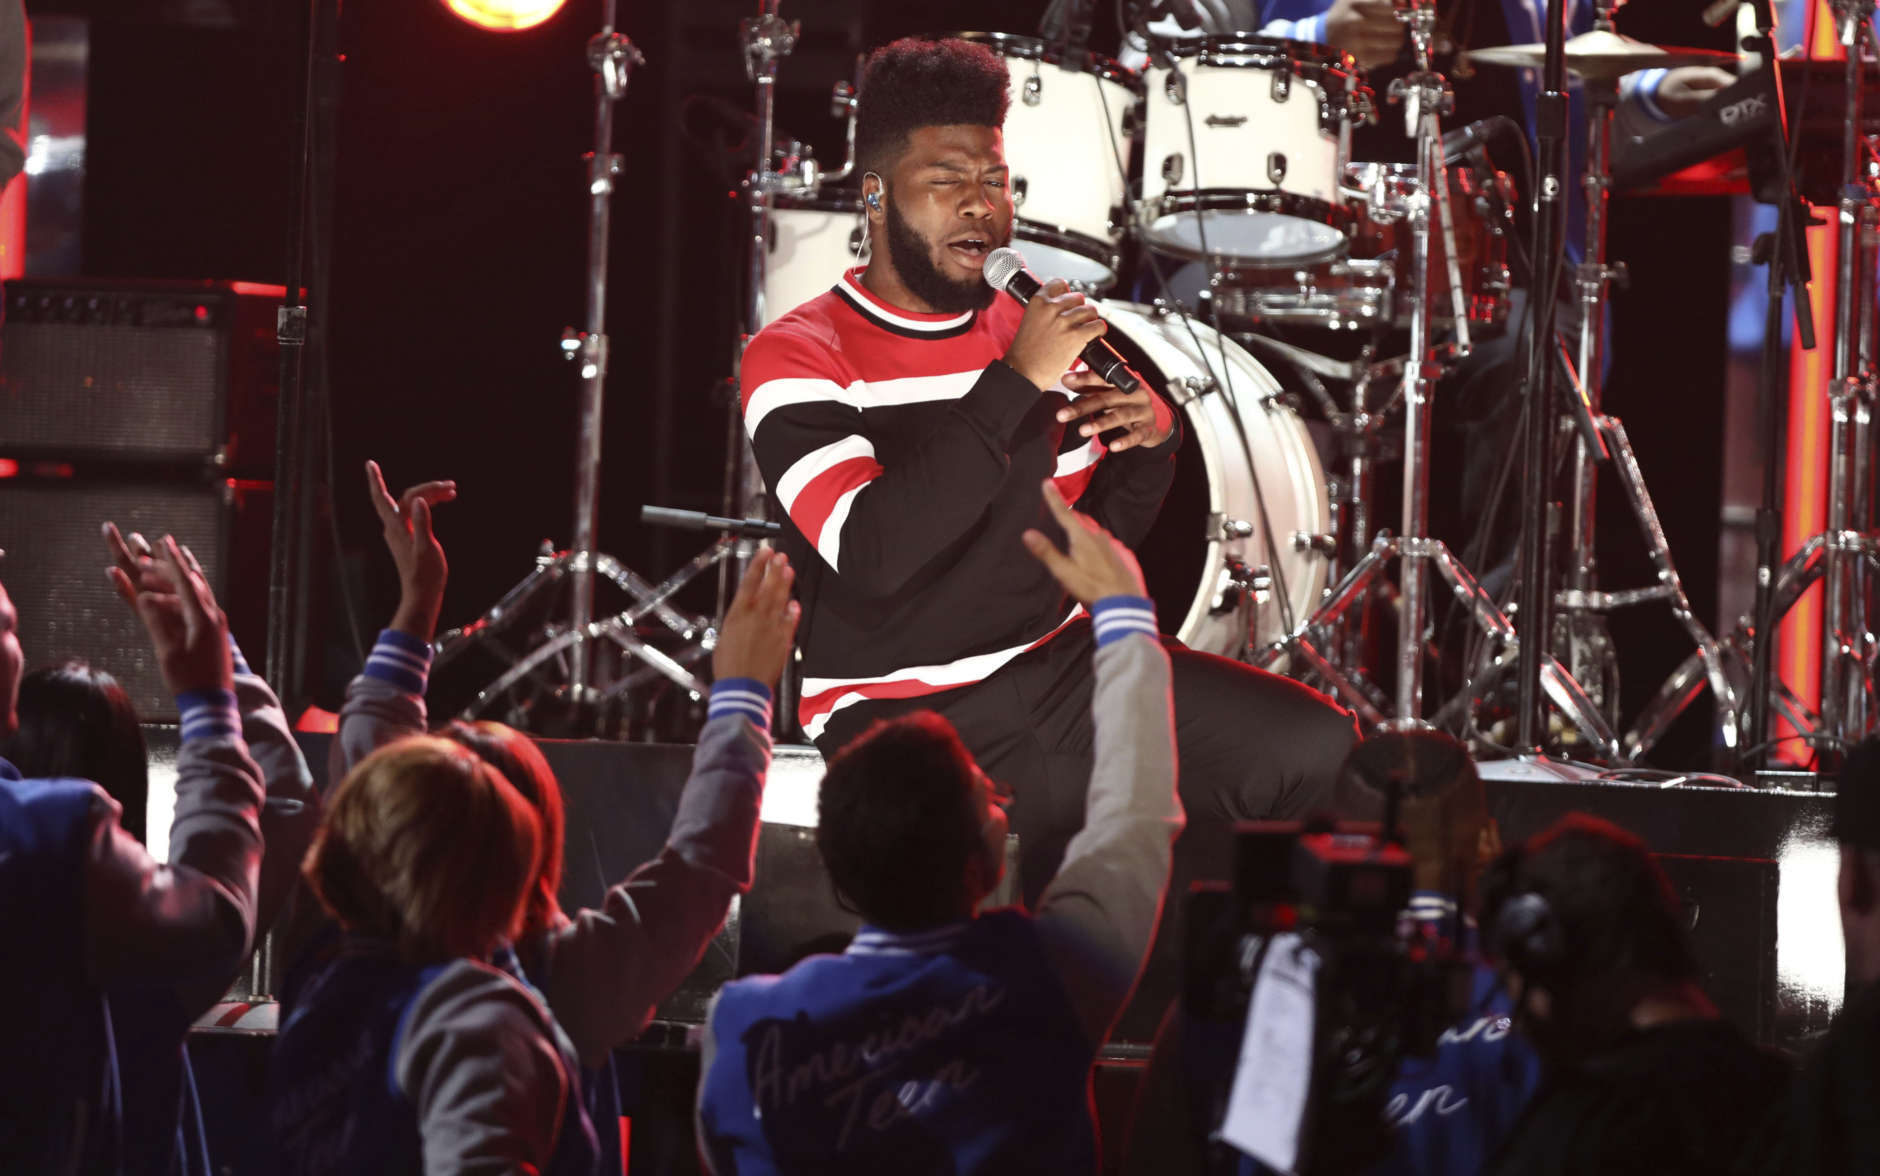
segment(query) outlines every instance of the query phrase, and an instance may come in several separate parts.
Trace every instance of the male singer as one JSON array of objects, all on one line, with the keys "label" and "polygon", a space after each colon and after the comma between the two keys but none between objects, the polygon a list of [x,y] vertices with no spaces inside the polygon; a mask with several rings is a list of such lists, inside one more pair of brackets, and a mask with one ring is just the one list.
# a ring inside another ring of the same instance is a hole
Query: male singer
[{"label": "male singer", "polygon": [[[745,424],[768,487],[784,514],[782,545],[799,571],[804,672],[801,722],[827,755],[877,720],[923,708],[949,719],[986,773],[1014,791],[1027,898],[1051,877],[1083,815],[1092,734],[1089,621],[1019,542],[1027,527],[1059,533],[1041,503],[1040,482],[1051,477],[1066,499],[1132,545],[1147,533],[1170,482],[1181,433],[1172,409],[1147,389],[1127,395],[1077,365],[1081,349],[1105,330],[1094,309],[1054,281],[1025,307],[986,286],[981,271],[988,252],[1009,242],[1014,215],[1001,139],[1009,76],[1001,59],[982,46],[955,40],[902,39],[877,50],[867,61],[855,134],[871,257],[827,292],[773,322],[748,345],[740,377]],[[1321,804],[1356,733],[1353,719],[1311,689],[1235,662],[1172,648],[1181,800],[1204,842],[1236,818],[1299,818]]]}]

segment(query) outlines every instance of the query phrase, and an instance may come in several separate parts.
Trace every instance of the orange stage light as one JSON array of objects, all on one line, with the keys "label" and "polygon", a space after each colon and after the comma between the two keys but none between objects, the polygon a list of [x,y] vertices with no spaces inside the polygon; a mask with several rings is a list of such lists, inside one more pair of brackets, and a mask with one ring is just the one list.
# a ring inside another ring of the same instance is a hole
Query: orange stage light
[{"label": "orange stage light", "polygon": [[459,17],[479,27],[500,32],[509,32],[530,29],[548,20],[563,6],[564,0],[444,0],[446,7]]},{"label": "orange stage light", "polygon": [[[1808,256],[1813,278],[1814,322],[1818,345],[1814,352],[1803,352],[1798,341],[1792,342],[1783,519],[1782,555],[1787,556],[1826,527],[1829,423],[1828,391],[1834,354],[1835,290],[1838,244],[1834,217],[1828,216],[1828,223],[1806,230]],[[1824,591],[1818,582],[1796,603],[1779,629],[1775,668],[1778,677],[1811,709],[1819,708]],[[1827,0],[1818,0],[1812,22],[1812,56],[1822,60],[1839,60],[1844,55],[1835,33],[1835,18]],[[1795,733],[1787,722],[1776,722],[1771,733],[1778,738]]]}]

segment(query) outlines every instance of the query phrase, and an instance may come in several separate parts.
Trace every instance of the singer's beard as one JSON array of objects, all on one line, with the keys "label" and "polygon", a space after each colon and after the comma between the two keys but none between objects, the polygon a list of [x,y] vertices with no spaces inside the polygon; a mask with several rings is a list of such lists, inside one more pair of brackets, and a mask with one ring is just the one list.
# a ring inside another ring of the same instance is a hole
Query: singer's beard
[{"label": "singer's beard", "polygon": [[[953,314],[986,309],[998,293],[980,277],[957,281],[944,274],[934,263],[933,256],[944,245],[924,239],[898,212],[897,204],[890,200],[885,211],[886,241],[896,274],[907,288],[937,313]],[[992,243],[993,248],[1009,245],[1012,225],[1008,222],[1003,238]]]}]

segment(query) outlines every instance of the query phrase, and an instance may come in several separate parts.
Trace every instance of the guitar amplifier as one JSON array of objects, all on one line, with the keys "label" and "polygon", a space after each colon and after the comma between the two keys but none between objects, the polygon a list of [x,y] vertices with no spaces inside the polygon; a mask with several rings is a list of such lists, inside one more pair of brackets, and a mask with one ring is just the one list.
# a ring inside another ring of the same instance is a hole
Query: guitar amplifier
[{"label": "guitar amplifier", "polygon": [[263,477],[272,464],[278,379],[275,316],[283,288],[235,282],[173,282],[26,278],[6,283],[5,322],[0,332],[0,458],[95,460],[208,467],[227,474]]},{"label": "guitar amplifier", "polygon": [[178,713],[142,623],[116,594],[104,571],[111,561],[99,529],[104,520],[115,522],[127,534],[137,530],[153,541],[167,532],[195,552],[243,649],[259,667],[263,651],[272,497],[270,484],[227,481],[0,477],[0,577],[19,614],[18,637],[29,669],[70,657],[81,657],[118,678],[143,721],[175,722]]}]

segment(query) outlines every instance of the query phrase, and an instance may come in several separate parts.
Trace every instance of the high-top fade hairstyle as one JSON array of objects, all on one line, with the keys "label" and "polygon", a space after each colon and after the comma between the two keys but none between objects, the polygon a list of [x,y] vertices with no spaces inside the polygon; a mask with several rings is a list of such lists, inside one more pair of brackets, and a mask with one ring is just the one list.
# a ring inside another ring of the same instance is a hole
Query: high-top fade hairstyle
[{"label": "high-top fade hairstyle", "polygon": [[982,847],[981,814],[974,812],[974,762],[949,721],[932,712],[919,712],[874,724],[833,757],[820,788],[817,845],[836,890],[869,924],[895,931],[919,930],[961,918],[965,911],[966,865]]},{"label": "high-top fade hairstyle", "polygon": [[866,61],[858,102],[856,141],[858,170],[885,173],[905,150],[910,133],[920,127],[959,125],[1002,127],[1007,112],[1009,75],[1004,61],[985,46],[963,40],[909,37],[878,47]]}]

